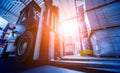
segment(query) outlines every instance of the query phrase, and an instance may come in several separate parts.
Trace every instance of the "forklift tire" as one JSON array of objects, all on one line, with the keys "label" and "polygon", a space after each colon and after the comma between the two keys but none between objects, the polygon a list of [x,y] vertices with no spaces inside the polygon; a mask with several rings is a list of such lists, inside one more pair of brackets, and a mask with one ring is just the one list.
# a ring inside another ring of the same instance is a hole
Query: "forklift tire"
[{"label": "forklift tire", "polygon": [[26,31],[26,32],[22,34],[19,38],[18,42],[16,46],[16,61],[20,63],[26,63],[27,61],[27,63],[31,62],[33,57],[33,53],[34,49],[33,50],[34,42],[33,35],[31,31]]}]

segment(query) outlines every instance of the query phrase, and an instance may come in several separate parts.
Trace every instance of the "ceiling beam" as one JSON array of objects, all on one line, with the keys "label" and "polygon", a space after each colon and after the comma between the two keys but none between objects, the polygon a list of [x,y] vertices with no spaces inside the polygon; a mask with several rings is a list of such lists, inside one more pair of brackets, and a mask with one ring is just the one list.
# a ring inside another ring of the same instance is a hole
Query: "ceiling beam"
[{"label": "ceiling beam", "polygon": [[[0,7],[1,8],[0,11],[0,13],[1,11],[0,15],[6,15],[5,12],[6,14],[6,12],[11,14],[16,17],[17,17],[19,16],[10,11],[4,8]],[[1,14],[2,12],[5,14]]]}]

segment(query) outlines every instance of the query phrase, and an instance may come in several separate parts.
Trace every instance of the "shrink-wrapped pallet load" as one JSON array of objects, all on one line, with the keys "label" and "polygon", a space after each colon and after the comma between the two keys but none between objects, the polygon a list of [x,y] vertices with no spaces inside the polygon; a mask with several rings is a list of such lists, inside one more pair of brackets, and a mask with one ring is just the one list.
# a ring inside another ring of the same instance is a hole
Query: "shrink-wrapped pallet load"
[{"label": "shrink-wrapped pallet load", "polygon": [[120,56],[120,27],[116,27],[118,28],[112,28],[103,30],[95,31],[91,38],[92,45],[93,47],[93,51],[95,56]]}]

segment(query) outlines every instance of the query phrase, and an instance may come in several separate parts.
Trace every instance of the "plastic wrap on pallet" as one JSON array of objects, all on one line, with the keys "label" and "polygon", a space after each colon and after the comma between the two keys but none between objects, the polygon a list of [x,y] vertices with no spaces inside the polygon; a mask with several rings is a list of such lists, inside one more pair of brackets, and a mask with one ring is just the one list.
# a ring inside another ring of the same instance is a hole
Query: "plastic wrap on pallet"
[{"label": "plastic wrap on pallet", "polygon": [[93,54],[92,51],[91,47],[92,49],[91,44],[91,43],[89,38],[83,38],[81,39],[82,45],[82,49],[80,53],[80,54],[84,56],[85,55],[92,55]]},{"label": "plastic wrap on pallet", "polygon": [[120,56],[120,27],[116,27],[118,28],[113,28],[102,30],[95,31],[93,35],[91,36],[91,40],[94,53],[95,56]]},{"label": "plastic wrap on pallet", "polygon": [[91,48],[90,43],[88,38],[83,38],[81,39],[82,41],[82,46],[83,50],[87,50],[91,49],[90,46]]},{"label": "plastic wrap on pallet", "polygon": [[90,10],[97,7],[110,3],[115,1],[117,0],[85,0],[85,10]]},{"label": "plastic wrap on pallet", "polygon": [[81,34],[81,37],[87,37],[88,35],[86,26],[84,14],[84,10],[83,5],[82,5],[78,7],[78,17],[79,15],[78,20],[79,26]]},{"label": "plastic wrap on pallet", "polygon": [[95,30],[105,28],[117,26],[120,26],[120,2],[119,1],[114,3],[113,3],[106,6],[102,7],[101,8],[86,12],[87,17],[89,21],[90,22],[86,25],[87,27],[88,33],[89,33],[93,30]]}]

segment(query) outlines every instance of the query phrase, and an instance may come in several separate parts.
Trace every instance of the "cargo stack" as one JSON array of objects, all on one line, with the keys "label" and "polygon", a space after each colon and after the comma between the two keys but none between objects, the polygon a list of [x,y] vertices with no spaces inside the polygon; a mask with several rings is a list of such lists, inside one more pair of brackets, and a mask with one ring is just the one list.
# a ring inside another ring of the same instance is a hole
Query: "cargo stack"
[{"label": "cargo stack", "polygon": [[80,51],[80,55],[83,56],[87,56],[85,55],[89,56],[87,55],[93,55],[93,54],[92,50],[93,52],[91,45],[90,39],[88,38],[88,34],[85,21],[84,18],[85,20],[84,15],[84,9],[82,4],[81,6],[80,6],[77,8],[78,16],[79,29],[80,33],[80,39],[81,37],[80,41],[81,39],[81,45],[82,47]]},{"label": "cargo stack", "polygon": [[64,52],[63,50],[64,53],[62,54],[67,55],[75,55],[75,44],[73,40],[73,37],[71,36],[68,36],[64,37]]},{"label": "cargo stack", "polygon": [[91,40],[94,53],[95,56],[120,56],[120,28],[120,0],[85,0],[85,20],[88,33],[88,36],[90,39]]}]

